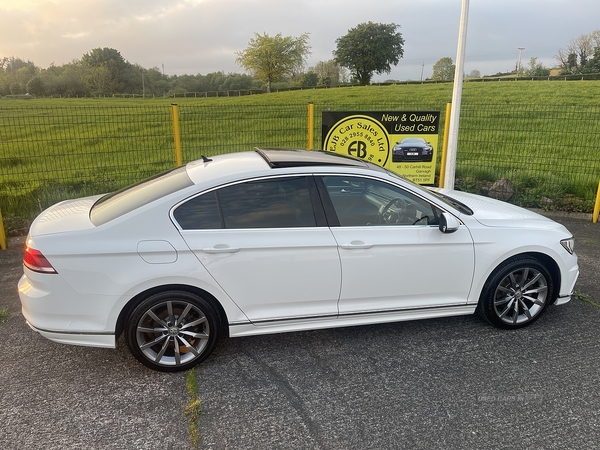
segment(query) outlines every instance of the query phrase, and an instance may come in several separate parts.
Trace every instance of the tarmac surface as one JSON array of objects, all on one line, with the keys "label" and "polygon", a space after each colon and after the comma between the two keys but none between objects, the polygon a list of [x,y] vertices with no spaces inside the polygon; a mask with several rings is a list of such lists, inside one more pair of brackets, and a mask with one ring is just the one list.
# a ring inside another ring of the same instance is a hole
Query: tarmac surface
[{"label": "tarmac surface", "polygon": [[[204,412],[199,421],[202,449],[395,449],[407,448],[542,449],[597,448],[600,441],[600,344],[598,338],[600,315],[599,273],[600,269],[600,224],[591,224],[590,216],[546,214],[567,226],[575,236],[581,273],[573,300],[564,306],[551,306],[535,324],[517,331],[499,330],[472,316],[223,340],[212,355],[195,369]],[[182,412],[190,399],[185,384],[185,373],[167,374],[147,370],[130,355],[122,339],[116,350],[78,347],[52,343],[28,329],[21,314],[16,285],[20,278],[23,238],[10,238],[8,250],[0,250],[0,308],[7,308],[11,314],[0,326],[0,449],[188,449],[188,423]]]}]

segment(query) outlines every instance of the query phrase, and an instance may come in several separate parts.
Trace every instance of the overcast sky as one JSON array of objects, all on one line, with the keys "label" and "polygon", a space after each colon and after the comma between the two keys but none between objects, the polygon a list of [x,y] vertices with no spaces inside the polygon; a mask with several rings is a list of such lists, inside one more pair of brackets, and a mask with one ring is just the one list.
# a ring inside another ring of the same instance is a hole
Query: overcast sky
[{"label": "overcast sky", "polygon": [[[245,49],[255,33],[296,37],[309,32],[312,52],[307,61],[308,66],[331,59],[336,40],[358,24],[363,22],[394,23],[401,25],[400,31],[405,41],[404,56],[389,74],[374,77],[374,81],[420,79],[422,67],[424,79],[431,76],[433,64],[442,57],[455,58],[462,0],[141,0],[0,0],[0,57],[13,56],[32,61],[38,66],[61,65],[80,58],[92,48],[116,48],[126,60],[147,68],[156,67],[168,74],[205,74],[218,71],[243,73],[243,69],[235,63],[235,52]],[[479,70],[483,76],[514,70],[519,56],[519,47],[524,47],[521,64],[526,67],[532,56],[547,67],[555,66],[557,50],[567,48],[571,40],[600,28],[600,0],[470,0],[465,71]]]}]

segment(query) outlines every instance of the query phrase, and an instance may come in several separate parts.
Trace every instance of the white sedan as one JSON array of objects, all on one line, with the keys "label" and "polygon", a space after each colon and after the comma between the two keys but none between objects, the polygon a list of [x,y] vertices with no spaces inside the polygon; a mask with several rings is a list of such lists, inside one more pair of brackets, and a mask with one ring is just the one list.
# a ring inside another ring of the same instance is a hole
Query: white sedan
[{"label": "white sedan", "polygon": [[457,191],[425,189],[370,163],[329,153],[294,150],[256,149],[252,151],[198,160],[114,193],[61,202],[44,211],[31,226],[24,253],[24,274],[18,284],[23,313],[30,327],[50,340],[70,344],[114,348],[121,332],[135,358],[150,368],[163,371],[187,370],[206,358],[220,338],[472,314],[477,311],[494,326],[511,329],[533,323],[549,305],[569,302],[579,273],[573,237],[565,227],[533,212],[495,200]]}]

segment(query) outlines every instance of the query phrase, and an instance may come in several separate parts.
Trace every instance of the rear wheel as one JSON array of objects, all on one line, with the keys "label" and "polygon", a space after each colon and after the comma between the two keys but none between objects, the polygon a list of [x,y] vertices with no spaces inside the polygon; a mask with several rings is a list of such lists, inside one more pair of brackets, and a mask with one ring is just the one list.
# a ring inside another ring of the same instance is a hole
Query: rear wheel
[{"label": "rear wheel", "polygon": [[512,329],[519,328],[530,324],[539,318],[553,298],[554,286],[553,280],[549,272],[537,258],[523,256],[512,258],[504,262],[493,272],[484,285],[478,308],[484,318],[497,327]]},{"label": "rear wheel", "polygon": [[217,340],[218,326],[217,314],[208,301],[192,293],[183,291],[169,291],[155,294],[142,301],[133,311],[128,318],[126,326],[126,340],[131,352],[141,363],[154,370],[170,372],[187,370],[207,358],[214,348]]}]

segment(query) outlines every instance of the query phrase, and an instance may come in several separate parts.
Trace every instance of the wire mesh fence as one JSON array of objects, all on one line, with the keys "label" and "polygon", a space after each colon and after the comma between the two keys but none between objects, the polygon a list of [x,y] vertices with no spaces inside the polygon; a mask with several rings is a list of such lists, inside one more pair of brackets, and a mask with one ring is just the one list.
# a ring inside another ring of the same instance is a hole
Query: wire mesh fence
[{"label": "wire mesh fence", "polygon": [[457,166],[457,188],[484,194],[492,183],[501,179],[507,179],[514,186],[515,194],[511,201],[524,206],[541,207],[588,212],[592,210],[596,187],[600,178],[600,155],[598,148],[600,141],[600,107],[580,106],[541,105],[466,105],[461,112]]},{"label": "wire mesh fence", "polygon": [[8,215],[31,217],[42,209],[59,200],[111,191],[173,166],[172,135],[169,109],[162,107],[72,107],[20,108],[1,108],[0,113],[0,208]]},{"label": "wire mesh fence", "polygon": [[[165,104],[84,106],[72,103],[59,106],[0,107],[0,207],[5,218],[11,216],[32,218],[44,208],[60,200],[111,191],[173,167],[175,160],[171,107]],[[597,149],[600,138],[600,107],[551,105],[462,104],[456,170],[456,188],[485,194],[496,180],[507,179],[512,185],[515,193],[509,201],[526,206],[585,211],[591,211],[600,174],[600,155]],[[236,104],[184,105],[179,108],[183,162],[215,154],[250,150],[255,146],[305,148],[309,147],[307,105],[237,105]],[[323,111],[362,111],[362,104],[315,104],[314,148],[320,149],[322,140],[321,115]],[[441,114],[439,143],[442,143],[445,105],[401,105],[389,103],[376,106],[380,111],[439,110]]]}]

